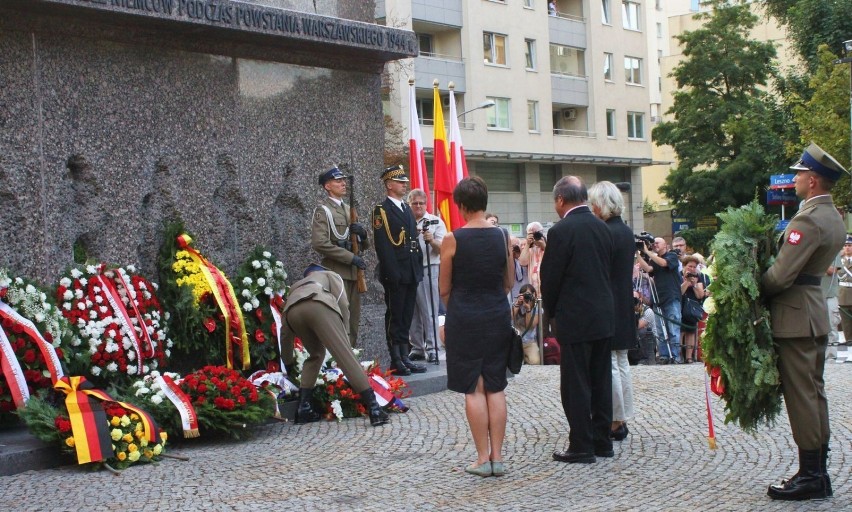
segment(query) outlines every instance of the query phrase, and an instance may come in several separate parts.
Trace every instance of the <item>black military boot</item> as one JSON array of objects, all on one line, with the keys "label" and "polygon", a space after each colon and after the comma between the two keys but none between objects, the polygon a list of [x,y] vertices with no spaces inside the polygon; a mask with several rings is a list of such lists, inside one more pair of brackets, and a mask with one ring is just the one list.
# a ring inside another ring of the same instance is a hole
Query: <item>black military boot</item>
[{"label": "black military boot", "polygon": [[299,403],[295,418],[295,424],[301,424],[319,421],[322,418],[320,414],[313,410],[312,405],[313,388],[300,388],[300,396]]},{"label": "black military boot", "polygon": [[798,473],[791,479],[778,485],[770,485],[767,494],[771,499],[795,501],[814,499],[823,499],[827,497],[824,478],[821,469],[821,450],[803,450],[799,449],[800,466]]},{"label": "black military boot", "polygon": [[375,397],[375,393],[371,387],[359,392],[362,404],[367,408],[371,425],[375,427],[389,422],[389,416],[379,405]]},{"label": "black military boot", "polygon": [[827,444],[821,445],[820,471],[823,477],[825,488],[826,496],[831,497],[833,496],[833,492],[830,479],[827,471],[828,453],[830,449]]},{"label": "black military boot", "polygon": [[411,375],[411,371],[403,362],[401,358],[400,347],[399,345],[391,345],[390,352],[391,360],[390,369],[393,370],[396,376],[406,376]]},{"label": "black military boot", "polygon": [[408,356],[409,350],[408,344],[397,345],[400,353],[400,358],[404,366],[408,368],[411,373],[424,373],[428,370],[425,365],[418,364],[411,361]]}]

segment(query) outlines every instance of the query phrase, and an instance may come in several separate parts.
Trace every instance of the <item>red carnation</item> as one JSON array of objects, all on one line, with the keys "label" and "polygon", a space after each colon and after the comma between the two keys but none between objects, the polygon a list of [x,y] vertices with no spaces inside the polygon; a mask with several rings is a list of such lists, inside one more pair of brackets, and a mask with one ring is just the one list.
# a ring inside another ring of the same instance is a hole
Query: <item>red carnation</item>
[{"label": "red carnation", "polygon": [[28,364],[30,364],[34,363],[36,359],[36,355],[34,351],[31,349],[26,351],[23,357],[24,362]]},{"label": "red carnation", "polygon": [[262,330],[261,329],[257,329],[254,335],[256,340],[260,343],[264,343],[266,340],[265,336]]},{"label": "red carnation", "polygon": [[208,317],[204,319],[203,323],[205,327],[210,333],[214,332],[216,327],[216,323],[214,319],[212,317]]},{"label": "red carnation", "polygon": [[255,314],[259,322],[263,322],[263,313],[262,309],[258,308],[255,310]]}]

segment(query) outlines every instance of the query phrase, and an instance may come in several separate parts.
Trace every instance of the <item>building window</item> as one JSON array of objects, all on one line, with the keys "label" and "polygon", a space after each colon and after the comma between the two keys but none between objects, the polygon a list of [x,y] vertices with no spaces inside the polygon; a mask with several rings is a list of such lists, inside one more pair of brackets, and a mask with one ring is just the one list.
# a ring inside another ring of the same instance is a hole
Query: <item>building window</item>
[{"label": "building window", "polygon": [[628,132],[627,134],[629,139],[639,139],[644,140],[645,136],[644,133],[644,113],[636,112],[628,112],[627,117],[627,126]]},{"label": "building window", "polygon": [[604,70],[604,79],[608,81],[613,81],[613,54],[609,53],[605,53]]},{"label": "building window", "polygon": [[506,57],[506,37],[507,36],[488,32],[483,32],[484,56],[484,62],[488,64],[505,65],[507,64]]},{"label": "building window", "polygon": [[432,126],[434,121],[434,102],[432,98],[418,98],[416,101],[416,105],[418,116],[422,125],[427,126]]},{"label": "building window", "polygon": [[656,23],[657,38],[662,39],[663,37],[663,32],[662,23],[658,23],[660,22]]},{"label": "building window", "polygon": [[476,167],[476,174],[487,182],[489,193],[494,192],[521,192],[521,167],[517,164],[513,164],[497,162],[490,162],[486,165]]},{"label": "building window", "polygon": [[428,56],[432,56],[434,54],[433,45],[433,39],[432,35],[428,34],[417,34],[419,45],[419,49],[420,55]]},{"label": "building window", "polygon": [[642,85],[642,59],[625,56],[624,60],[625,72],[625,79],[627,84]]},{"label": "building window", "polygon": [[525,39],[525,54],[526,70],[536,70],[536,47],[535,40]]},{"label": "building window", "polygon": [[534,8],[534,0],[524,0],[523,6],[527,8]]},{"label": "building window", "polygon": [[491,100],[495,102],[495,107],[487,109],[487,127],[492,129],[505,130],[511,130],[510,105],[510,99],[506,98],[490,97],[486,97],[486,100]]},{"label": "building window", "polygon": [[639,17],[640,13],[640,4],[635,2],[627,1],[623,1],[622,6],[623,28],[631,30],[639,31],[640,21]]},{"label": "building window", "polygon": [[615,109],[606,109],[606,131],[607,137],[613,138],[616,137],[616,126]]},{"label": "building window", "polygon": [[586,77],[585,68],[585,59],[583,50],[571,47],[553,44],[550,44],[550,61],[551,73],[571,76]]},{"label": "building window", "polygon": [[531,132],[539,132],[540,130],[539,126],[538,103],[537,101],[527,100],[528,110],[528,130]]},{"label": "building window", "polygon": [[601,0],[602,14],[602,23],[607,25],[611,25],[611,5],[610,0]]}]

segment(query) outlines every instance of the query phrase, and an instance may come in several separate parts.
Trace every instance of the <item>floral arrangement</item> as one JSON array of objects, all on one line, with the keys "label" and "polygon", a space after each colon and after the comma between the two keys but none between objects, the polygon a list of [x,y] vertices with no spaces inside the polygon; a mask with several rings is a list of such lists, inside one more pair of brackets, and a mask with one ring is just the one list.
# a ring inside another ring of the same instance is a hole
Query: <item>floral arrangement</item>
[{"label": "floral arrangement", "polygon": [[277,341],[277,333],[281,325],[277,325],[271,308],[276,308],[276,312],[280,315],[287,289],[285,282],[287,275],[282,262],[274,259],[271,253],[259,247],[255,249],[239,269],[236,281],[238,298],[240,299],[250,343],[251,360],[253,368],[265,368],[272,372],[279,369],[277,360],[279,353]]},{"label": "floral arrangement", "polygon": [[164,365],[171,354],[173,342],[167,335],[167,329],[163,322],[168,318],[169,313],[164,313],[155,294],[157,286],[138,274],[132,265],[122,268],[111,269],[104,266],[87,265],[82,267],[71,267],[60,280],[56,293],[61,311],[84,341],[77,349],[82,356],[88,356],[89,373],[97,383],[128,384],[133,376],[144,375]]},{"label": "floral arrangement", "polygon": [[[168,435],[164,432],[160,432],[159,437],[160,441],[152,445],[144,434],[143,424],[139,415],[126,409],[117,403],[108,401],[103,403],[108,424],[106,427],[111,439],[112,454],[104,463],[115,469],[123,469],[137,462],[151,462],[157,460],[164,451]],[[62,406],[57,406],[43,398],[31,398],[26,407],[20,413],[33,435],[46,442],[61,446],[63,452],[70,455],[74,453],[76,442],[72,432],[72,426],[68,415]]]},{"label": "floral arrangement", "polygon": [[[7,269],[0,269],[0,295],[6,304],[19,315],[32,322],[44,339],[51,344],[61,364],[68,365],[72,347],[81,345],[81,340],[75,334],[50,295],[46,293],[35,283],[21,277],[12,277]],[[0,322],[24,374],[30,396],[37,396],[52,387],[52,380],[44,356],[34,340],[25,333],[21,325],[11,319],[4,316]],[[0,424],[12,418],[9,414],[15,407],[9,388],[4,376],[0,372]]]},{"label": "floral arrangement", "polygon": [[[188,397],[194,407],[200,430],[204,433],[220,433],[238,439],[246,434],[246,427],[251,424],[260,424],[273,415],[275,408],[274,398],[266,393],[259,393],[257,387],[241,376],[239,372],[222,366],[207,366],[180,379],[177,374],[168,374]],[[164,391],[156,381],[157,374],[152,374],[135,383],[131,387],[132,400],[137,402],[154,416],[161,427],[173,435],[182,430],[181,421],[177,411],[166,398]]]},{"label": "floral arrangement", "polygon": [[714,388],[725,402],[726,415],[725,422],[735,422],[745,431],[754,432],[760,424],[772,425],[781,408],[780,379],[769,320],[769,313],[760,294],[760,278],[772,262],[773,235],[777,217],[767,214],[757,200],[747,205],[718,214],[723,223],[711,246],[714,254],[714,275],[712,308],[702,340],[702,351],[713,380]]}]

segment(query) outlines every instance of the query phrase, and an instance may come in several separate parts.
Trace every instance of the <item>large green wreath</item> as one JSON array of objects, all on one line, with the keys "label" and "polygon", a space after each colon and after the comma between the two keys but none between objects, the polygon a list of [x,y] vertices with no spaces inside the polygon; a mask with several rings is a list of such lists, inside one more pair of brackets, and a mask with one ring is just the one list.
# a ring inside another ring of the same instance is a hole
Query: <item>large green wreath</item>
[{"label": "large green wreath", "polygon": [[769,320],[769,313],[760,295],[760,278],[771,264],[773,257],[773,238],[777,217],[766,213],[756,200],[747,205],[718,214],[723,224],[712,245],[716,278],[711,286],[713,306],[702,341],[702,348],[706,365],[720,367],[724,389],[721,397],[726,403],[726,423],[735,421],[744,431],[753,433],[760,424],[772,425],[781,408],[780,381],[775,350]]}]

